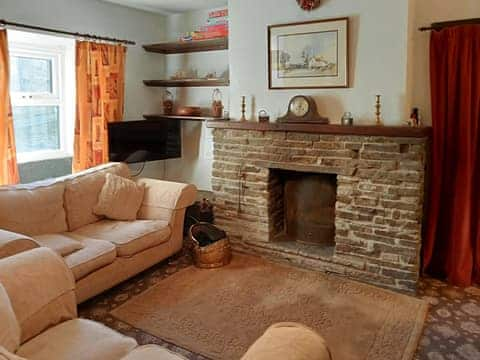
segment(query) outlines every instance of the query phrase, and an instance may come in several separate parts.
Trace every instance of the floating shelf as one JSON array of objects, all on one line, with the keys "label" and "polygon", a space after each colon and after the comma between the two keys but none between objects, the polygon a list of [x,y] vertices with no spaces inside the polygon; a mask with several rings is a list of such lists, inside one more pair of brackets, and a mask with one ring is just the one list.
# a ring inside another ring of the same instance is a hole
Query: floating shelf
[{"label": "floating shelf", "polygon": [[165,54],[176,54],[198,52],[215,51],[228,49],[228,38],[226,37],[224,38],[220,38],[208,40],[202,40],[186,42],[168,42],[155,44],[145,45],[143,47],[146,51],[151,52]]},{"label": "floating shelf", "polygon": [[155,87],[215,87],[219,86],[220,87],[229,86],[229,80],[223,79],[210,79],[212,80],[204,79],[194,79],[190,80],[145,80],[144,83],[146,86]]},{"label": "floating shelf", "polygon": [[166,119],[170,120],[189,121],[212,121],[216,120],[221,121],[226,121],[229,119],[221,118],[216,118],[204,116],[184,116],[174,115],[168,116],[170,115],[150,114],[146,114],[144,115],[143,115],[145,119],[150,120],[161,120]]}]

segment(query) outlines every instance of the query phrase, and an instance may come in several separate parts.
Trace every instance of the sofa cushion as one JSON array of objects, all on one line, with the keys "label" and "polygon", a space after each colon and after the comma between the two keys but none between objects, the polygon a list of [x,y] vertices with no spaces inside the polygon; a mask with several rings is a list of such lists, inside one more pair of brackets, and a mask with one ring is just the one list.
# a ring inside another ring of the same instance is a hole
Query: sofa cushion
[{"label": "sofa cushion", "polygon": [[33,360],[90,360],[94,359],[109,360],[116,360],[120,359],[138,346],[134,339],[126,337],[98,323],[82,319],[75,319],[63,323],[44,332],[35,338],[22,345],[18,350],[17,355]]},{"label": "sofa cushion", "polygon": [[21,343],[26,341],[41,333],[46,329],[68,319],[76,318],[77,310],[74,291],[75,287],[74,278],[62,258],[50,249],[41,247],[0,260],[0,281],[8,294],[14,312],[21,329]]},{"label": "sofa cushion", "polygon": [[68,236],[68,234],[48,234],[44,235],[39,235],[32,238],[41,245],[49,248],[57,253],[62,256],[68,255],[83,248],[84,246],[80,241]]},{"label": "sofa cushion", "polygon": [[49,185],[41,185],[35,184],[4,187],[0,188],[0,228],[11,231],[31,236],[52,233],[57,233],[67,231],[66,215],[63,205],[63,199],[65,187],[62,182]]},{"label": "sofa cushion", "polygon": [[29,250],[39,247],[39,244],[32,238],[28,236],[0,229],[0,259],[7,257]]},{"label": "sofa cushion", "polygon": [[71,270],[76,280],[81,279],[95,271],[114,262],[116,258],[116,250],[114,245],[107,241],[99,240],[86,237],[78,236],[71,234],[73,236],[82,243],[83,247],[82,249],[64,257],[65,262]]},{"label": "sofa cushion", "polygon": [[0,283],[0,346],[11,352],[15,352],[20,344],[21,333],[19,324],[18,323],[9,298],[7,293],[4,287]]},{"label": "sofa cushion", "polygon": [[168,241],[171,233],[171,230],[166,221],[156,220],[139,220],[130,222],[126,222],[109,220],[103,220],[96,223],[82,227],[73,233],[88,237],[105,240],[115,244],[118,256],[127,257],[132,256],[140,252]]},{"label": "sofa cushion", "polygon": [[125,357],[120,360],[186,360],[186,358],[178,354],[176,354],[166,349],[156,345],[145,345],[135,349]]},{"label": "sofa cushion", "polygon": [[124,164],[110,164],[90,169],[84,172],[79,173],[67,179],[65,187],[65,207],[67,215],[68,229],[73,231],[83,226],[99,221],[102,217],[94,214],[93,209],[98,201],[98,197],[105,182],[106,174],[109,173],[128,178],[130,177],[129,168]]},{"label": "sofa cushion", "polygon": [[94,213],[99,216],[104,216],[111,220],[131,221],[136,220],[138,212],[142,203],[144,195],[145,187],[144,185],[137,185],[134,181],[112,174],[106,174],[106,181],[99,195],[98,202],[94,208]]},{"label": "sofa cushion", "polygon": [[324,339],[313,330],[303,325],[295,323],[280,323],[271,326],[249,349],[241,360],[256,360],[260,359],[265,360],[289,359],[302,360],[332,360],[330,351]]},{"label": "sofa cushion", "polygon": [[28,360],[24,358],[16,355],[12,353],[6,349],[4,347],[0,346],[0,360]]}]

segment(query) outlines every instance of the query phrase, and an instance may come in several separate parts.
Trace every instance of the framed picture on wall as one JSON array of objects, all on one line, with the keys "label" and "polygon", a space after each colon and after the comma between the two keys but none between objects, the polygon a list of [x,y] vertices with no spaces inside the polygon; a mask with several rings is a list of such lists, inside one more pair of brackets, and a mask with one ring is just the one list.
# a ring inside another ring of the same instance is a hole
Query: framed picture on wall
[{"label": "framed picture on wall", "polygon": [[332,19],[268,26],[269,66],[269,89],[276,89],[338,88],[348,88],[348,18]]}]

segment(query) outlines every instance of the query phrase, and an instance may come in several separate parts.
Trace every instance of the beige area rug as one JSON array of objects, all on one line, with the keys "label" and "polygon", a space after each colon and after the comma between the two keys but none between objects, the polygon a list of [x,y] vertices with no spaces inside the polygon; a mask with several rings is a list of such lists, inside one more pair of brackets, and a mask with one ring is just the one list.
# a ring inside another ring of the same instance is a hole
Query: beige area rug
[{"label": "beige area rug", "polygon": [[229,266],[215,270],[203,270],[192,267],[180,271],[112,311],[113,316],[133,326],[174,344],[213,359],[239,360],[253,342],[272,324],[278,322],[300,322],[318,331],[327,340],[335,360],[365,359],[372,360],[412,360],[421,333],[428,309],[427,304],[421,300],[333,276],[272,263],[258,258],[236,255]]}]

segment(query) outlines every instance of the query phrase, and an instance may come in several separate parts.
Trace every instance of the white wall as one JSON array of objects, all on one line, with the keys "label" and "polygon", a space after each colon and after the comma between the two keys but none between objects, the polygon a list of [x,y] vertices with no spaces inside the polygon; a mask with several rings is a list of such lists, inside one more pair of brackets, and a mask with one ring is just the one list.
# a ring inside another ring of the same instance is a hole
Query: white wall
[{"label": "white wall", "polygon": [[[162,79],[181,68],[196,67],[201,74],[208,71],[225,69],[230,62],[231,88],[224,89],[224,99],[234,118],[240,118],[240,96],[245,95],[256,98],[256,109],[248,109],[251,116],[264,107],[275,117],[284,113],[289,99],[299,93],[315,96],[321,113],[329,117],[333,123],[338,123],[343,111],[353,111],[357,123],[373,122],[375,94],[384,94],[383,112],[386,125],[401,125],[409,113],[411,106],[419,106],[426,124],[431,123],[428,54],[429,33],[420,33],[415,29],[432,22],[475,17],[480,17],[480,0],[474,0],[336,0],[323,0],[320,8],[310,13],[301,11],[294,0],[230,0],[230,50],[226,52],[165,56],[143,52],[142,44],[176,39],[182,33],[194,30],[205,22],[208,11],[200,11],[166,17],[100,2],[96,0],[0,0],[0,16],[8,20],[129,39],[137,41],[137,46],[129,47],[127,59],[126,90],[126,119],[140,119],[143,113],[161,111],[162,90],[143,86],[142,79]],[[268,90],[267,57],[267,25],[339,17],[351,17],[350,41],[350,59],[351,87],[347,89],[289,90]],[[211,133],[202,123],[184,123],[183,128],[183,159],[149,164],[143,175],[195,183],[200,189],[210,190],[212,155]],[[177,98],[183,104],[209,106],[213,89],[178,89]]]},{"label": "white wall", "polygon": [[[143,51],[141,45],[163,40],[165,31],[165,17],[159,15],[131,9],[95,0],[0,0],[0,17],[10,21],[55,28],[63,29],[75,32],[88,33],[137,41],[137,46],[128,46],[126,69],[126,87],[125,120],[142,119],[142,114],[156,112],[161,109],[161,98],[159,89],[148,88],[143,85],[142,80],[162,78],[164,71],[164,64],[163,57]],[[163,163],[157,162],[148,165],[146,173],[152,176],[162,177]]]},{"label": "white wall", "polygon": [[446,21],[480,17],[480,0],[459,0],[455,1],[447,0],[412,0],[411,26],[412,30],[409,41],[412,46],[412,50],[411,57],[409,61],[409,71],[411,75],[409,86],[411,93],[411,100],[413,106],[419,107],[421,113],[425,124],[432,124],[431,113],[430,88],[429,44],[430,32],[419,32],[417,28],[429,25],[434,22]]},{"label": "white wall", "polygon": [[[408,0],[323,0],[320,8],[309,13],[301,10],[294,0],[229,0],[231,32],[230,41],[231,107],[234,118],[240,118],[240,96],[255,97],[256,109],[246,111],[255,114],[263,107],[276,117],[286,112],[288,100],[296,94],[312,95],[316,99],[321,114],[330,118],[331,123],[338,123],[344,111],[353,112],[357,123],[368,123],[374,121],[375,94],[383,94],[383,112],[385,124],[399,125],[407,117],[407,48]],[[350,89],[291,90],[268,90],[267,29],[268,25],[341,17],[351,18],[350,39]]]},{"label": "white wall", "polygon": [[[211,130],[206,128],[206,123],[185,121],[182,125],[183,134],[182,149],[183,154],[182,159],[174,159],[166,161],[166,179],[174,181],[184,181],[196,184],[200,190],[211,190],[211,180],[213,153],[213,143]],[[187,54],[169,55],[165,57],[166,65],[165,75],[167,79],[179,70],[197,70],[199,76],[204,76],[210,72],[216,72],[219,77],[229,68],[227,51],[216,51],[214,52],[207,52]],[[166,23],[166,40],[177,40],[182,35],[197,29],[206,23],[208,14],[211,10],[194,11],[181,14],[168,16]],[[211,107],[213,88],[171,88],[170,91],[174,94],[177,105],[184,105],[201,106],[207,113]],[[222,87],[223,101],[228,110],[228,88]]]}]

